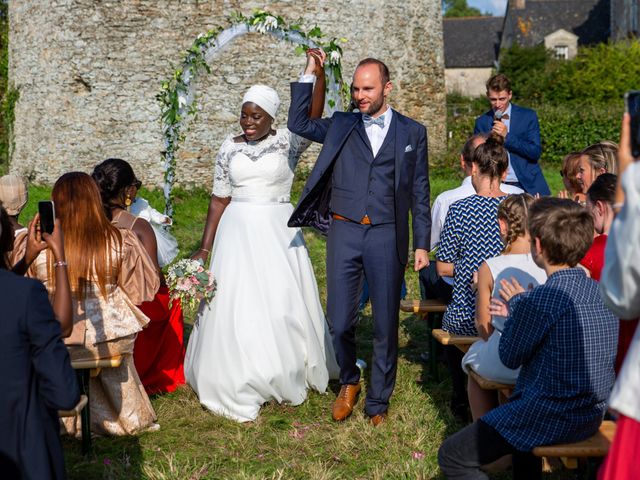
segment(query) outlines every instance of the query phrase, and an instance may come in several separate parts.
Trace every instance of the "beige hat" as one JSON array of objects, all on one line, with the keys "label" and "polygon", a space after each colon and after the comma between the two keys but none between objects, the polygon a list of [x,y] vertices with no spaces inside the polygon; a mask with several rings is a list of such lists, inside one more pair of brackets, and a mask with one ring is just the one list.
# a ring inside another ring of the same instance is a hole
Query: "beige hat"
[{"label": "beige hat", "polygon": [[26,204],[28,200],[28,191],[26,183],[22,177],[13,174],[10,174],[0,177],[0,200],[9,216],[15,216],[19,214]]}]

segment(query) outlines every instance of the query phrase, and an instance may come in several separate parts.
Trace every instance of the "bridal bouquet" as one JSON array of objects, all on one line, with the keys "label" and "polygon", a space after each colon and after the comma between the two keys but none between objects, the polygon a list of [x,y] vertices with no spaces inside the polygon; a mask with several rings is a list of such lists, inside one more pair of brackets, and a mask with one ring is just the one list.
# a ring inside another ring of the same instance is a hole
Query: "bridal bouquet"
[{"label": "bridal bouquet", "polygon": [[172,303],[175,299],[180,299],[183,309],[187,307],[194,309],[202,299],[203,301],[210,302],[214,296],[216,291],[216,281],[212,274],[204,268],[204,264],[200,260],[182,259],[169,267],[166,278],[170,293],[170,299]]}]

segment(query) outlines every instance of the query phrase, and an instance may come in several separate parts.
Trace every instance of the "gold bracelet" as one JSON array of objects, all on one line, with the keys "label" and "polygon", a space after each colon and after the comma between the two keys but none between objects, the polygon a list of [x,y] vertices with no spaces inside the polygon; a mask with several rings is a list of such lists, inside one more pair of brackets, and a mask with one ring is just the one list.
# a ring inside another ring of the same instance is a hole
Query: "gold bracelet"
[{"label": "gold bracelet", "polygon": [[204,248],[200,248],[199,250],[202,251],[204,251],[208,253],[211,253],[210,250],[208,250]]},{"label": "gold bracelet", "polygon": [[54,267],[65,267],[67,266],[67,262],[63,260],[59,261],[57,261],[54,263]]}]

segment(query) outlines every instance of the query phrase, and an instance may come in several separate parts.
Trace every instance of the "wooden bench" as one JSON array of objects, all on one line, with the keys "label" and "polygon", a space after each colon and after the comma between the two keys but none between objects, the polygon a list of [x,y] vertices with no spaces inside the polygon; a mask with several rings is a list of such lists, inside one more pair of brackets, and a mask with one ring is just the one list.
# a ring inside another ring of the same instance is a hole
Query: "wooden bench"
[{"label": "wooden bench", "polygon": [[533,454],[540,457],[559,457],[567,469],[576,469],[578,466],[578,458],[601,457],[606,455],[609,449],[615,434],[616,426],[615,422],[611,421],[603,421],[597,433],[591,437],[583,441],[570,444],[563,444],[537,447],[533,449]]},{"label": "wooden bench", "polygon": [[480,339],[480,337],[474,336],[468,336],[452,334],[441,329],[435,329],[432,331],[432,335],[436,340],[437,342],[445,346],[455,346],[464,352],[468,351],[469,347],[474,343]]},{"label": "wooden bench", "polygon": [[73,409],[69,410],[58,410],[58,417],[75,417],[79,416],[83,408],[87,407],[88,399],[86,395],[81,395],[79,402],[75,405]]},{"label": "wooden bench", "polygon": [[470,367],[467,368],[469,378],[470,376],[482,389],[487,390],[497,390],[504,394],[508,398],[511,394],[515,385],[511,384],[505,384],[493,381],[481,376]]},{"label": "wooden bench", "polygon": [[437,362],[436,351],[437,345],[431,333],[434,328],[439,328],[442,323],[442,317],[448,305],[436,299],[422,300],[412,299],[414,300],[401,300],[400,307],[401,311],[414,314],[420,318],[427,320],[427,326],[430,339],[429,356],[429,372],[436,382],[439,382],[439,376],[437,366]]},{"label": "wooden bench", "polygon": [[[109,358],[82,360],[72,361],[71,365],[77,372],[77,376],[82,396],[86,398],[86,402],[85,407],[80,409],[81,423],[82,447],[82,452],[85,457],[91,453],[91,437],[90,408],[89,404],[90,400],[90,378],[97,376],[102,368],[116,368],[120,366],[122,362],[122,356],[117,355]],[[68,416],[78,416],[76,415],[65,415]]]}]

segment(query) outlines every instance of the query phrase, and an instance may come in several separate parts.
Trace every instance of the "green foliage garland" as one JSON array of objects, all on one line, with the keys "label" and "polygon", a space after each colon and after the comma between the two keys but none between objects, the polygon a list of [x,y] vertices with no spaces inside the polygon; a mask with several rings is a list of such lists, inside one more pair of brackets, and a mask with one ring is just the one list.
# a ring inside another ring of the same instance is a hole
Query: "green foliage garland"
[{"label": "green foliage garland", "polygon": [[170,78],[162,82],[160,92],[157,97],[161,104],[161,119],[163,127],[164,146],[162,163],[165,174],[164,194],[165,198],[165,213],[171,217],[173,213],[173,198],[171,192],[175,180],[176,164],[176,155],[185,134],[185,120],[195,115],[197,108],[192,81],[202,72],[210,73],[208,59],[229,41],[238,36],[250,32],[270,34],[296,45],[296,53],[304,53],[305,49],[311,47],[322,47],[327,54],[326,72],[328,77],[327,86],[329,111],[333,111],[342,105],[348,105],[350,96],[349,87],[342,79],[342,48],[340,44],[346,42],[344,38],[325,41],[321,29],[317,26],[305,33],[297,22],[289,24],[281,17],[262,10],[254,10],[250,17],[236,12],[229,17],[229,24],[227,28],[218,27],[199,35],[185,53],[183,61]]}]

